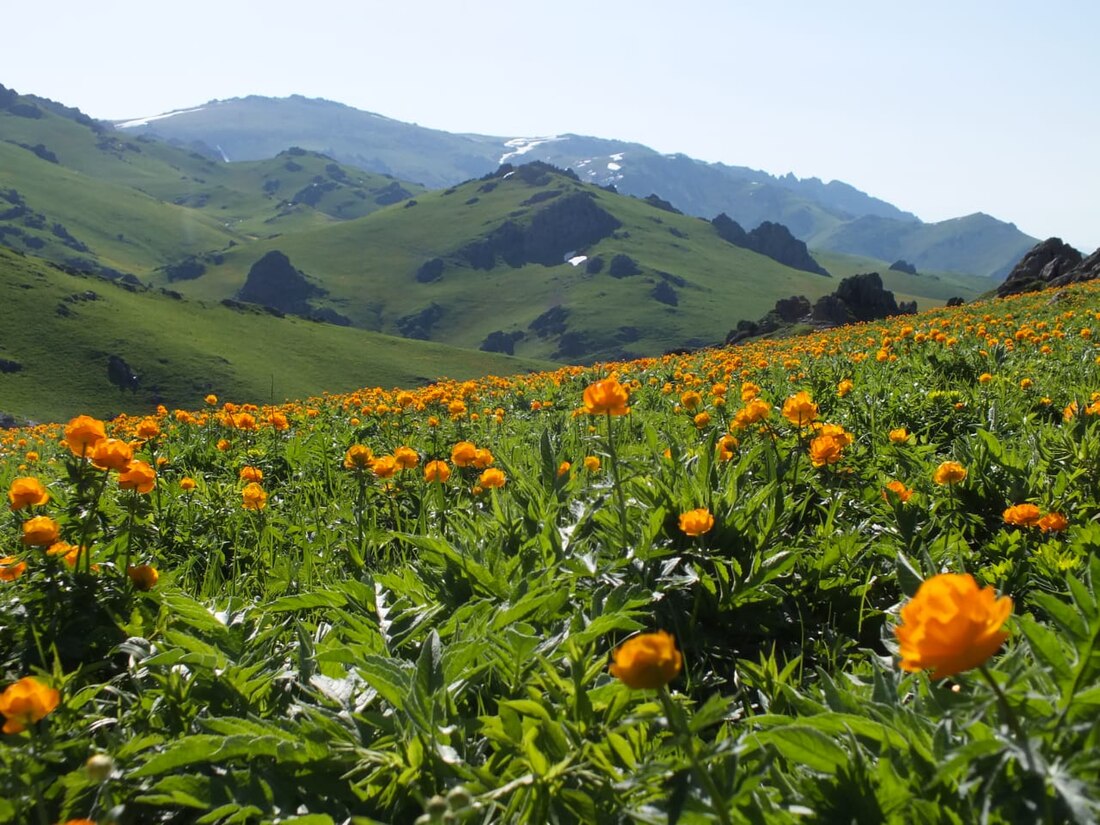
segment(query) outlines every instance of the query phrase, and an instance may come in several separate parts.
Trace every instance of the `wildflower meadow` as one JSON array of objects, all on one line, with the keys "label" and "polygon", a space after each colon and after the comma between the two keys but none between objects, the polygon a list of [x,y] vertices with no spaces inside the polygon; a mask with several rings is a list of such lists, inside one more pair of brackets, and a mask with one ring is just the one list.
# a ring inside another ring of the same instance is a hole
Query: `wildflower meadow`
[{"label": "wildflower meadow", "polygon": [[1097,822],[1100,806],[1100,292],[1087,284],[733,348],[404,390],[368,389],[268,407],[197,397],[194,407],[104,422],[87,416],[0,434],[0,482],[9,504],[0,528],[0,823],[476,823]]}]

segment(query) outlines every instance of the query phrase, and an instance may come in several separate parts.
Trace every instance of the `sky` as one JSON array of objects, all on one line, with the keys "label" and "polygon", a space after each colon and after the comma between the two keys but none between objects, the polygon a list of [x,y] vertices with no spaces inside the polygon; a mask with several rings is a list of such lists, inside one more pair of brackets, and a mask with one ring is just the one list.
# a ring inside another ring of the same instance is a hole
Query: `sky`
[{"label": "sky", "polygon": [[562,0],[548,1],[300,0],[190,0],[186,3],[56,0],[4,7],[5,42],[0,50],[0,85],[50,98],[104,119],[134,118],[244,95],[321,97],[431,128],[514,137],[572,133],[639,142],[663,151],[783,174],[841,180],[932,222],[983,211],[1039,238],[1059,236],[1087,254],[1100,246],[1100,51],[1093,42],[1100,25],[1100,4],[1094,0],[902,2],[853,0],[678,0]]}]

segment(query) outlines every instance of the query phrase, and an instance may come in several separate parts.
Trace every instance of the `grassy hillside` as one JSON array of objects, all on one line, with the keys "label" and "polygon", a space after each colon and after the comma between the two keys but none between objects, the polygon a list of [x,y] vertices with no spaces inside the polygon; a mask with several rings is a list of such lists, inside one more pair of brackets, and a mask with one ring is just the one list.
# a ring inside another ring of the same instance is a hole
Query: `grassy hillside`
[{"label": "grassy hillside", "polygon": [[[708,222],[655,208],[644,202],[581,184],[561,172],[526,173],[469,182],[453,189],[417,196],[416,202],[393,206],[361,219],[235,247],[202,278],[177,285],[181,292],[211,300],[232,294],[242,286],[251,264],[275,248],[329,290],[326,302],[358,325],[394,333],[409,328],[409,319],[437,307],[425,333],[434,339],[476,348],[493,331],[522,334],[515,352],[536,357],[587,358],[632,354],[659,354],[668,349],[720,341],[739,318],[760,316],[780,297],[796,293],[816,297],[834,289],[836,280],[798,271],[722,241]],[[527,228],[545,211],[579,193],[622,225],[610,234],[581,248],[561,247],[555,264],[527,263],[513,267],[499,259],[491,269],[474,269],[459,251],[510,221]],[[558,307],[567,314],[563,328],[540,338],[538,318]],[[595,275],[561,260],[570,252],[604,260],[604,269]],[[639,265],[639,274],[620,278],[610,275],[612,259],[625,253]],[[425,283],[416,278],[421,266],[436,257],[445,263],[439,279]],[[674,294],[675,306],[657,299],[653,290],[666,282],[665,301]]]},{"label": "grassy hillside", "polygon": [[[45,262],[0,248],[0,358],[8,364],[0,374],[0,412],[37,420],[66,418],[78,412],[106,415],[152,409],[160,402],[170,407],[191,406],[208,392],[260,404],[327,391],[347,390],[368,383],[393,386],[421,384],[443,377],[464,378],[524,371],[540,364],[488,353],[465,350],[291,318],[280,319],[259,310],[240,312],[218,305],[204,306],[153,291],[133,291],[95,277],[70,275]],[[134,391],[121,389],[109,380],[108,362],[112,355],[123,359],[140,380]]]}]

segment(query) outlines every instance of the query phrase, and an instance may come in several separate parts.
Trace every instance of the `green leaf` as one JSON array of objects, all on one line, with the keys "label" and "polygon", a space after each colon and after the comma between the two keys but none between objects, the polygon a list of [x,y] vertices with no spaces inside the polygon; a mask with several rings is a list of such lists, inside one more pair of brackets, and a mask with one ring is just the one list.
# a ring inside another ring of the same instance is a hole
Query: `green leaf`
[{"label": "green leaf", "polygon": [[265,613],[277,613],[318,608],[337,608],[345,606],[347,602],[346,598],[340,593],[332,591],[319,591],[309,593],[299,594],[281,597],[265,605],[263,609]]},{"label": "green leaf", "polygon": [[818,731],[806,725],[790,725],[759,732],[752,737],[758,744],[771,746],[788,761],[803,765],[815,771],[831,774],[848,762],[848,754],[830,738]]}]

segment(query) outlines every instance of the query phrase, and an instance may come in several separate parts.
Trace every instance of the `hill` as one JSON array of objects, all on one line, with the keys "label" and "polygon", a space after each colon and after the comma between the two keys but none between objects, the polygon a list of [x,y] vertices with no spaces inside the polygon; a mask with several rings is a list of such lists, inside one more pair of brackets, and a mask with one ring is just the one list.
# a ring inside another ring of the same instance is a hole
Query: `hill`
[{"label": "hill", "polygon": [[82,411],[98,415],[151,410],[158,404],[189,408],[210,391],[240,401],[263,403],[316,394],[323,389],[342,392],[369,383],[392,386],[423,384],[446,376],[458,379],[520,372],[546,364],[387,336],[294,318],[280,318],[256,308],[198,304],[167,291],[146,290],[84,274],[63,271],[53,264],[0,247],[0,412],[20,418],[62,420]]},{"label": "hill", "polygon": [[182,111],[115,123],[123,133],[152,134],[181,142],[213,158],[250,159],[268,158],[291,145],[326,153],[342,162],[440,188],[489,172],[502,163],[539,160],[576,171],[582,180],[599,185],[613,185],[621,192],[641,197],[655,192],[686,213],[708,218],[723,212],[750,230],[765,221],[781,223],[814,248],[881,258],[880,248],[898,246],[909,250],[905,257],[926,266],[1001,279],[1035,240],[1009,224],[991,218],[978,222],[967,218],[926,225],[911,214],[842,182],[772,174],[744,167],[702,162],[680,154],[664,155],[642,144],[569,134],[538,137],[501,137],[471,134],[458,135],[402,122],[333,102],[295,96],[279,99],[254,96],[211,102]]}]

